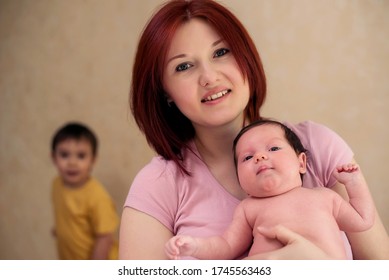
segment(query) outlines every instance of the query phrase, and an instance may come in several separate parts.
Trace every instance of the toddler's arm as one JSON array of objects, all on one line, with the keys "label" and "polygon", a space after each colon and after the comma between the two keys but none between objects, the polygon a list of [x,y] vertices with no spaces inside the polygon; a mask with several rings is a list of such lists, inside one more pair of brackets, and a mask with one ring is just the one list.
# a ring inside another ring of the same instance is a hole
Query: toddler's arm
[{"label": "toddler's arm", "polygon": [[339,182],[345,185],[349,198],[349,204],[343,201],[339,208],[338,217],[339,226],[346,231],[363,231],[369,229],[374,223],[375,212],[373,200],[368,189],[368,187],[363,175],[358,165],[353,163],[349,163],[338,167],[334,170],[333,175]]},{"label": "toddler's arm", "polygon": [[113,233],[108,233],[110,234],[99,235],[96,237],[94,246],[91,258],[93,260],[107,260],[109,256],[109,253],[113,244],[114,240],[114,238]]},{"label": "toddler's arm", "polygon": [[51,235],[56,238],[57,236],[56,232],[56,228],[54,226],[51,230]]}]

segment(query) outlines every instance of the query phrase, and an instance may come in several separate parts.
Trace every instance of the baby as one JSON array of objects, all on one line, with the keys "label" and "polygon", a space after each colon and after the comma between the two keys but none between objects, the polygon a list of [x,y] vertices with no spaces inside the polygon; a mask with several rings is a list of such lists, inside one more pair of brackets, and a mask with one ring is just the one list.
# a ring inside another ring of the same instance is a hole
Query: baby
[{"label": "baby", "polygon": [[302,178],[306,170],[307,154],[298,137],[287,127],[279,122],[271,120],[259,120],[242,129],[234,141],[234,156],[238,176],[241,186],[249,196],[237,206],[231,224],[222,236],[215,236],[204,238],[185,236],[175,236],[168,241],[165,247],[165,252],[170,259],[178,259],[184,256],[190,256],[200,259],[234,259],[240,257],[249,249],[249,256],[281,248],[283,245],[278,240],[266,238],[256,228],[270,228],[280,224],[304,236],[327,253],[330,258],[337,259],[346,259],[345,245],[339,230],[350,232],[365,231],[373,225],[375,213],[373,201],[368,191],[368,187],[358,165],[351,163],[340,166],[333,172],[333,176],[341,183],[345,185],[350,199],[346,201],[335,192],[324,187],[308,188],[302,188]]}]

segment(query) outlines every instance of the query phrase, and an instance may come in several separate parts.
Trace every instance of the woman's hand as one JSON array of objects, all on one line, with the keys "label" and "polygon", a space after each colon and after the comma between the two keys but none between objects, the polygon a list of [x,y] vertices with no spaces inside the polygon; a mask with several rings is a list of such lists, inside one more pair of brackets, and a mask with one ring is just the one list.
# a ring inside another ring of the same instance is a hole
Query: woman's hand
[{"label": "woman's hand", "polygon": [[279,225],[272,228],[266,228],[258,227],[257,229],[260,233],[268,238],[272,239],[276,239],[286,246],[280,249],[269,252],[251,256],[245,259],[257,259],[280,260],[303,260],[313,259],[317,260],[330,259],[330,257],[322,250],[314,244],[305,238],[281,225]]}]

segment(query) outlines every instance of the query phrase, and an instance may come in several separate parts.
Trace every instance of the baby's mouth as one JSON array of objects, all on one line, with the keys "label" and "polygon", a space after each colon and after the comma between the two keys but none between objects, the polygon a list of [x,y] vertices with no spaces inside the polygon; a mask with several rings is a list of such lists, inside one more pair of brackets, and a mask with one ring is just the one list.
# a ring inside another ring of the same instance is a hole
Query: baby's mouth
[{"label": "baby's mouth", "polygon": [[265,166],[261,166],[257,169],[257,173],[256,173],[257,175],[261,173],[265,172],[273,168],[263,165]]},{"label": "baby's mouth", "polygon": [[224,90],[209,96],[208,97],[201,100],[202,104],[203,103],[215,100],[220,98],[231,92],[231,91],[229,88],[228,90]]}]

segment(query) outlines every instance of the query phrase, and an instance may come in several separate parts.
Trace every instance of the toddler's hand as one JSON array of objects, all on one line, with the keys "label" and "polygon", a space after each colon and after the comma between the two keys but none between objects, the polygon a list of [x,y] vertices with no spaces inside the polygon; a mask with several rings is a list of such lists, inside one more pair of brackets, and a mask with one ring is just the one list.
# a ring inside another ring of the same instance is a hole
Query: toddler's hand
[{"label": "toddler's hand", "polygon": [[195,239],[193,237],[189,236],[173,236],[165,245],[165,252],[167,256],[171,259],[176,260],[183,256],[190,256],[195,252],[197,248],[197,244]]}]

